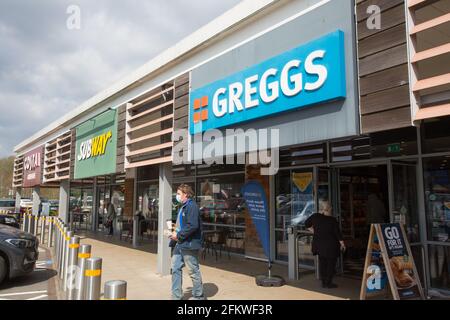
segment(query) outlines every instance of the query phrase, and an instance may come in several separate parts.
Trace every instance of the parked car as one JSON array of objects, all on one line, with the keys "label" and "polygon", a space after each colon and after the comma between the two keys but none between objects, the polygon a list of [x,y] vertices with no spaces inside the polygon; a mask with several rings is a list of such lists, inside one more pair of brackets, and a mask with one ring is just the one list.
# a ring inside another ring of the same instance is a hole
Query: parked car
[{"label": "parked car", "polygon": [[0,214],[7,214],[14,213],[15,211],[15,200],[13,199],[0,199]]},{"label": "parked car", "polygon": [[38,238],[31,234],[5,225],[0,225],[0,283],[6,280],[31,273],[34,269],[39,256],[38,248],[39,244]]},{"label": "parked car", "polygon": [[0,214],[0,224],[7,225],[16,228],[20,228],[17,218],[11,215],[4,214]]}]

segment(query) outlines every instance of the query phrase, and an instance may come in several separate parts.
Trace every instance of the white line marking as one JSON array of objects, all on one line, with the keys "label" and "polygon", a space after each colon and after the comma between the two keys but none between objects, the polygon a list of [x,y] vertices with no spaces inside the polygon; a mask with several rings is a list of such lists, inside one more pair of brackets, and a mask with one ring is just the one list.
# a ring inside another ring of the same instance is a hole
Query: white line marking
[{"label": "white line marking", "polygon": [[14,296],[19,295],[36,294],[41,293],[47,293],[46,289],[41,291],[34,291],[24,292],[20,292],[4,294],[0,294],[0,297]]},{"label": "white line marking", "polygon": [[39,296],[27,299],[25,300],[36,300],[47,297],[47,295],[41,295]]}]

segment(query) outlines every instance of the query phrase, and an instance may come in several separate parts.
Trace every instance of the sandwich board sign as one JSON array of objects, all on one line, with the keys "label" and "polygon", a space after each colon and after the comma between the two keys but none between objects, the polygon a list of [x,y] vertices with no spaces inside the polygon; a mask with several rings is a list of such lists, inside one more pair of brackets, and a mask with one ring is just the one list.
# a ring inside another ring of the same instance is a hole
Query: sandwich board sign
[{"label": "sandwich board sign", "polygon": [[360,295],[360,299],[362,300],[382,294],[388,295],[387,291],[389,288],[394,300],[419,299],[424,299],[424,295],[409,243],[405,236],[404,227],[399,223],[389,223],[385,224],[371,224],[368,244]]}]

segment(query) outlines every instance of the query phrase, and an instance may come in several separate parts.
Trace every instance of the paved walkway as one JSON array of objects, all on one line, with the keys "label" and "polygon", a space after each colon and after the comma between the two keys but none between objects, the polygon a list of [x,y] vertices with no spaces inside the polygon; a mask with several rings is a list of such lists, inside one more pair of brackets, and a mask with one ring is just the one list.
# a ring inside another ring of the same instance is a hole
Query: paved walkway
[{"label": "paved walkway", "polygon": [[[254,275],[266,273],[266,263],[233,256],[230,260],[225,253],[217,262],[212,254],[206,256],[206,260],[201,259],[201,270],[204,283],[205,293],[208,299],[238,300],[243,299],[252,299],[271,300],[275,299],[298,300],[304,299],[309,300],[359,299],[360,281],[338,277],[335,282],[339,285],[339,289],[322,289],[312,273],[306,274],[298,281],[289,281],[287,285],[279,288],[270,287],[266,288],[256,286]],[[156,248],[151,245],[144,246],[139,249],[134,249],[122,242],[114,241],[103,236],[82,236],[81,244],[92,244],[92,256],[97,256],[103,258],[102,287],[107,280],[127,280],[127,298],[131,300],[170,299],[171,276],[161,276],[156,273],[156,265],[157,261]],[[274,265],[272,273],[287,278],[287,266]],[[193,284],[185,271],[183,283],[186,298],[190,297],[189,290]]]}]

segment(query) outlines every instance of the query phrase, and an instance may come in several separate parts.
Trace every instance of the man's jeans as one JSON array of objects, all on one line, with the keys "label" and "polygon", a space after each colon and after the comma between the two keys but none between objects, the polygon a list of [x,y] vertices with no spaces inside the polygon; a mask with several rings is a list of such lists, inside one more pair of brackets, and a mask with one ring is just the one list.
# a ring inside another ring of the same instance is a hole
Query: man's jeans
[{"label": "man's jeans", "polygon": [[182,268],[186,265],[193,284],[192,294],[194,298],[204,299],[202,279],[201,277],[198,258],[199,254],[199,250],[193,250],[181,249],[176,245],[173,252],[172,261],[172,300],[181,300],[183,296],[182,281]]}]

